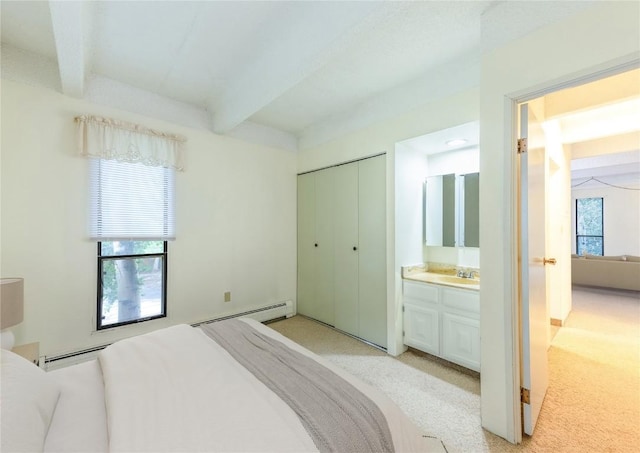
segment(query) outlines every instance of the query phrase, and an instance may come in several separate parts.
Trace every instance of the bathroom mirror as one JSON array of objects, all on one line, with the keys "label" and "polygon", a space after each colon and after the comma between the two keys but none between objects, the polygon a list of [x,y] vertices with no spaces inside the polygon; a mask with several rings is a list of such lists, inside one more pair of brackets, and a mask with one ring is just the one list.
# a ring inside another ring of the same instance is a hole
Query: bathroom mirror
[{"label": "bathroom mirror", "polygon": [[461,223],[463,228],[460,240],[461,246],[468,247],[479,247],[479,173],[474,173],[461,175],[462,182],[461,187],[461,198],[460,202],[462,215]]},{"label": "bathroom mirror", "polygon": [[433,246],[456,247],[456,179],[455,174],[447,174],[428,177],[425,182],[424,187],[424,236],[426,245]]},{"label": "bathroom mirror", "polygon": [[455,247],[479,247],[479,172],[460,175],[451,174],[432,176],[427,178],[424,185],[424,238],[427,246]]}]

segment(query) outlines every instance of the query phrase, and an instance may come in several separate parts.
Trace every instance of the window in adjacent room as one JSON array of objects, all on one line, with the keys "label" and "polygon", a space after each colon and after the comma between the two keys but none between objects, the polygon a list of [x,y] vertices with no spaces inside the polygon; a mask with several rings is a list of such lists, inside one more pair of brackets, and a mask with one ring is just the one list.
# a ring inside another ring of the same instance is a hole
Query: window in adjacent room
[{"label": "window in adjacent room", "polygon": [[168,241],[175,239],[174,204],[174,177],[176,169],[180,170],[178,148],[183,139],[125,123],[94,117],[78,117],[83,155],[90,158],[90,238],[97,241],[97,292],[96,327],[99,330],[163,317],[167,316],[167,279]]},{"label": "window in adjacent room", "polygon": [[576,200],[576,253],[579,255],[589,254],[602,256],[604,254],[603,219],[603,198],[582,198]]}]

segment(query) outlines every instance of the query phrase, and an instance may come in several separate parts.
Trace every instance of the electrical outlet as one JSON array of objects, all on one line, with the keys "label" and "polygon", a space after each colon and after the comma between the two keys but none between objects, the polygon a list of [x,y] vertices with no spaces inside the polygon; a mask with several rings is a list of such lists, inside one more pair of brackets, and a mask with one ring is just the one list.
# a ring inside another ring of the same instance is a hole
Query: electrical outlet
[{"label": "electrical outlet", "polygon": [[231,293],[232,292],[228,291],[224,293],[224,302],[230,302],[231,300]]}]

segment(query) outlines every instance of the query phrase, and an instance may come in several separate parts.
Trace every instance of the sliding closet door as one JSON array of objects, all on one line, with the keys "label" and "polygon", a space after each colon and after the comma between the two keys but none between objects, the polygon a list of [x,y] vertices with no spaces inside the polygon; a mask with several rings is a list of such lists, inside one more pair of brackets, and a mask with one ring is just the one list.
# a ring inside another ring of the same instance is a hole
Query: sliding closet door
[{"label": "sliding closet door", "polygon": [[358,230],[359,242],[358,254],[359,264],[358,268],[359,290],[359,337],[383,347],[387,345],[386,265],[386,155],[359,161],[358,184],[358,208],[359,226]]},{"label": "sliding closet door", "polygon": [[386,156],[379,156],[298,176],[298,312],[383,347],[387,345],[386,306]]},{"label": "sliding closet door", "polygon": [[334,216],[334,252],[334,287],[335,327],[353,335],[359,335],[358,288],[358,162],[339,166],[335,168]]},{"label": "sliding closet door", "polygon": [[315,278],[316,272],[315,259],[316,213],[315,176],[312,172],[297,176],[297,223],[298,227],[297,242],[297,254],[298,258],[297,273],[297,312],[306,316],[315,317],[314,309],[315,291]]},{"label": "sliding closet door", "polygon": [[315,201],[316,209],[315,216],[316,239],[314,243],[315,259],[315,298],[313,318],[333,326],[334,322],[334,266],[333,262],[334,252],[334,233],[333,229],[334,219],[334,169],[331,168],[315,172]]}]

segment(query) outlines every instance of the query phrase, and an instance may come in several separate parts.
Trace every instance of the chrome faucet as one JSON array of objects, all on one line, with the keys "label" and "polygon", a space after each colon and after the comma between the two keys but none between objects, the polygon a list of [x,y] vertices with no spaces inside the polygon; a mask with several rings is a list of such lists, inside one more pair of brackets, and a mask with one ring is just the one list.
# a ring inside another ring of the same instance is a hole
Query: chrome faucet
[{"label": "chrome faucet", "polygon": [[462,270],[458,270],[457,275],[458,277],[463,278],[467,278],[471,279],[475,277],[475,271],[472,271],[466,272]]}]

